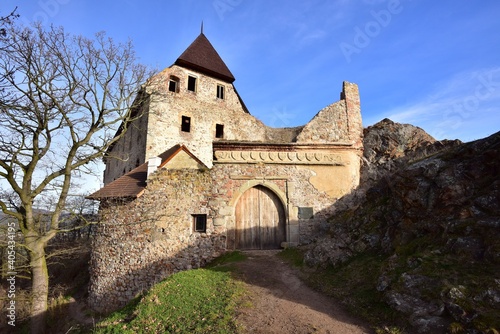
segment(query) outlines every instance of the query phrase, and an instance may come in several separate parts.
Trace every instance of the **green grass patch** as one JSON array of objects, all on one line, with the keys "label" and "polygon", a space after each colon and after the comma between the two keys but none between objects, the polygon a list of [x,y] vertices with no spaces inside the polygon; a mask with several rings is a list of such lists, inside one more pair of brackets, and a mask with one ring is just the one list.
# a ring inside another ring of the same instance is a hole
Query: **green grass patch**
[{"label": "green grass patch", "polygon": [[296,267],[301,268],[304,266],[304,262],[303,258],[305,253],[298,248],[293,247],[291,248],[287,248],[277,254],[280,258],[291,264]]},{"label": "green grass patch", "polygon": [[156,285],[144,296],[133,301],[123,309],[112,314],[97,325],[94,333],[237,333],[237,325],[234,320],[236,308],[244,289],[239,282],[231,278],[231,273],[222,271],[205,269],[197,269],[177,273]]},{"label": "green grass patch", "polygon": [[227,252],[215,259],[206,266],[206,268],[217,269],[217,267],[223,266],[236,262],[244,261],[247,257],[246,255],[239,251],[233,251],[231,252]]}]

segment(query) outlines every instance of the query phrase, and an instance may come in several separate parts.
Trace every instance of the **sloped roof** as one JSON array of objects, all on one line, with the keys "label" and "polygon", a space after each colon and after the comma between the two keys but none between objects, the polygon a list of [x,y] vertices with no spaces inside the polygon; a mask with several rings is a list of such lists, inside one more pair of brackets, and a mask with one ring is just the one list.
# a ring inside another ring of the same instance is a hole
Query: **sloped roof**
[{"label": "sloped roof", "polygon": [[176,61],[175,64],[181,66],[204,73],[230,83],[234,82],[235,78],[210,42],[202,32],[180,56]]},{"label": "sloped roof", "polygon": [[[139,166],[115,180],[109,183],[102,188],[86,197],[89,199],[100,200],[108,198],[136,198],[141,196],[147,185],[146,179],[147,181],[148,161]],[[202,162],[183,145],[176,145],[159,155],[161,159],[161,163],[158,169],[164,166],[181,151],[185,152],[199,164],[206,167]]]}]

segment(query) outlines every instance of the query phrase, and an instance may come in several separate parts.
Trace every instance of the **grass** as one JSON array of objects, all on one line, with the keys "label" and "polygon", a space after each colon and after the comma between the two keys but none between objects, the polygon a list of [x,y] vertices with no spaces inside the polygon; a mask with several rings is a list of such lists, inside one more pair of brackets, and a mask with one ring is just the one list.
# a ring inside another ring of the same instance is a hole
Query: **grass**
[{"label": "grass", "polygon": [[303,258],[304,254],[302,251],[297,248],[287,248],[282,251],[278,253],[278,256],[289,263],[296,267],[301,268],[304,266],[304,262]]},{"label": "grass", "polygon": [[227,269],[227,265],[243,259],[242,254],[230,253],[218,259],[212,264],[210,268],[185,271],[177,273],[156,285],[145,295],[134,300],[124,308],[112,314],[97,325],[94,332],[99,333],[234,333],[238,331],[238,327],[234,320],[236,308],[244,292],[243,286],[236,280],[232,278],[231,271]]}]

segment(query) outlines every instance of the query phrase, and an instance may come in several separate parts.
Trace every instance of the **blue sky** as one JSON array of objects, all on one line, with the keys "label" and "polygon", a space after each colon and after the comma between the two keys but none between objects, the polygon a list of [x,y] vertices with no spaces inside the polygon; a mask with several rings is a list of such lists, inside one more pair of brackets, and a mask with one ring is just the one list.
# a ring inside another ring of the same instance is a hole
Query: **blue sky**
[{"label": "blue sky", "polygon": [[[159,69],[170,66],[198,35],[203,20],[205,33],[236,78],[235,85],[251,113],[269,126],[288,127],[306,124],[322,108],[338,100],[343,80],[359,84],[364,127],[386,118],[419,126],[438,139],[458,139],[468,141],[482,138],[500,130],[500,0],[469,1],[463,0],[333,0],[329,1],[283,0],[184,0],[180,1],[138,0],[108,1],[58,0],[21,1],[3,0],[0,4],[0,14],[5,14],[17,6],[22,21],[26,23],[36,20],[64,27],[68,32],[90,37],[102,30],[117,41],[133,40],[140,61]],[[90,191],[99,189],[99,177],[88,184]]]},{"label": "blue sky", "polygon": [[481,138],[500,130],[500,2],[495,0],[472,1],[458,0],[358,0],[313,1],[257,0],[109,1],[57,0],[20,1],[4,0],[0,6],[1,14],[17,6],[23,22],[40,20],[46,24],[62,25],[68,32],[90,36],[102,30],[119,42],[131,38],[142,63],[161,69],[170,66],[200,32],[200,24],[204,21],[204,32],[236,77],[235,85],[251,113],[269,126],[284,127],[305,124],[322,108],[338,100],[343,80],[358,83],[361,97],[363,122],[366,127],[386,117],[395,121],[418,125],[438,139],[458,139],[468,141]]}]

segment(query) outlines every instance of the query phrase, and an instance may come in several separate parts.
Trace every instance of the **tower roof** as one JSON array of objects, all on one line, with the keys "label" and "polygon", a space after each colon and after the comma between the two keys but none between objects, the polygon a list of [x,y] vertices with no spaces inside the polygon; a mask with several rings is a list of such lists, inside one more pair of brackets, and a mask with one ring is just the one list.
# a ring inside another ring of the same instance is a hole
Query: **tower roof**
[{"label": "tower roof", "polygon": [[201,72],[227,82],[232,83],[235,79],[230,71],[215,49],[203,33],[202,31],[200,34],[191,44],[179,57],[174,64],[187,68]]}]

